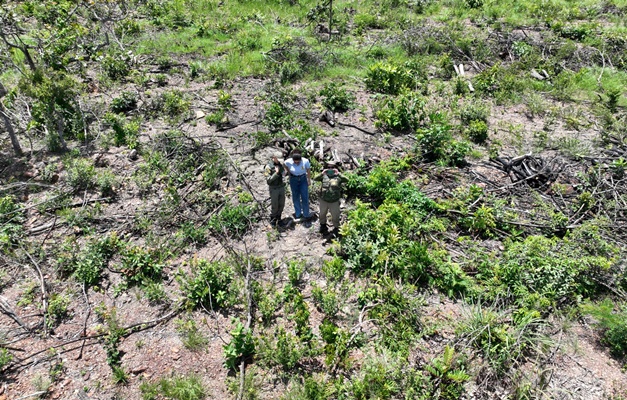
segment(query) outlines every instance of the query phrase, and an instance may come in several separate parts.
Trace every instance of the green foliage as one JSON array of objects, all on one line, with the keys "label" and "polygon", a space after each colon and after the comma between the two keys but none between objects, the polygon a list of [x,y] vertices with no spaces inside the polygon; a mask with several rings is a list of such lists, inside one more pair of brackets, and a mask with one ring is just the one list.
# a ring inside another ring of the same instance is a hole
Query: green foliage
[{"label": "green foliage", "polygon": [[370,66],[367,71],[365,81],[367,89],[379,93],[393,95],[397,95],[406,89],[412,90],[416,89],[421,79],[422,71],[417,71],[413,65],[409,64],[405,64],[401,65],[390,62],[378,62]]},{"label": "green foliage", "polygon": [[326,84],[319,94],[323,97],[322,101],[322,105],[327,109],[334,112],[345,112],[355,107],[355,95],[344,88],[342,84],[338,84],[334,82]]},{"label": "green foliage", "polygon": [[442,114],[431,114],[429,117],[430,123],[424,128],[419,129],[417,133],[417,149],[422,156],[427,161],[432,162],[436,161],[445,165],[459,166],[464,164],[466,155],[470,149],[469,144],[463,141],[457,141],[452,138],[451,127]]},{"label": "green foliage", "polygon": [[0,371],[2,371],[6,366],[10,364],[13,359],[13,355],[6,348],[2,347],[1,349],[0,347]]},{"label": "green foliage", "polygon": [[271,49],[265,56],[265,61],[271,71],[275,73],[282,84],[291,83],[296,81],[308,73],[320,70],[324,67],[324,59],[308,44],[306,40],[300,37],[293,37],[289,35],[282,35],[273,39]]},{"label": "green foliage", "polygon": [[307,350],[303,345],[297,336],[285,331],[284,327],[279,327],[274,334],[270,336],[273,340],[268,339],[268,337],[263,337],[259,352],[259,356],[268,366],[280,366],[284,371],[288,372],[293,369],[307,352]]},{"label": "green foliage", "polygon": [[188,349],[194,351],[198,351],[204,349],[209,342],[207,338],[201,333],[193,319],[189,319],[185,320],[176,320],[176,329],[180,336],[184,346]]},{"label": "green foliage", "polygon": [[488,364],[497,375],[502,376],[508,373],[510,369],[525,357],[537,350],[540,343],[544,340],[538,332],[538,327],[543,323],[535,315],[537,313],[518,314],[513,320],[510,314],[477,304],[472,307],[466,320],[461,322],[457,329],[457,333],[466,339],[469,345],[473,346],[481,352],[482,359]]},{"label": "green foliage", "polygon": [[95,186],[95,181],[97,173],[94,164],[93,160],[86,158],[70,158],[64,163],[67,170],[67,182],[75,191],[89,189]]},{"label": "green foliage", "polygon": [[479,121],[483,122],[487,124],[490,114],[490,110],[485,103],[474,102],[470,102],[463,107],[460,111],[460,118],[461,122],[465,125],[469,125],[472,121]]},{"label": "green foliage", "polygon": [[339,311],[340,307],[340,302],[338,298],[337,294],[332,288],[323,289],[317,286],[318,285],[313,285],[312,290],[312,296],[317,308],[322,312],[329,318],[334,318]]},{"label": "green foliage", "polygon": [[456,353],[454,347],[446,345],[444,349],[442,356],[436,358],[425,368],[430,375],[430,380],[435,387],[432,393],[438,390],[440,399],[447,400],[452,400],[461,398],[465,392],[464,383],[470,379],[470,375],[466,371],[466,359],[461,355]]},{"label": "green foliage", "polygon": [[475,143],[479,144],[483,144],[487,140],[488,136],[488,127],[486,123],[482,121],[472,120],[469,125],[465,132],[468,138]]},{"label": "green foliage", "polygon": [[209,218],[207,225],[210,231],[217,235],[223,235],[229,237],[241,238],[249,229],[251,224],[255,219],[255,214],[256,208],[255,204],[245,204],[231,205],[228,201],[220,211],[220,212]]},{"label": "green foliage", "polygon": [[69,317],[69,312],[68,308],[70,305],[70,298],[66,295],[56,293],[51,294],[48,302],[48,306],[46,312],[48,319],[47,323],[50,329],[61,321]]},{"label": "green foliage", "polygon": [[106,361],[111,368],[114,375],[115,383],[125,383],[129,379],[121,366],[121,360],[123,353],[119,348],[119,344],[122,338],[129,332],[121,325],[117,315],[117,309],[114,307],[108,309],[103,305],[96,308],[95,311],[99,318],[105,322],[106,326],[101,327],[103,335],[101,338],[107,357]]},{"label": "green foliage", "polygon": [[25,217],[23,208],[18,204],[13,196],[0,197],[0,252],[7,252],[18,243],[19,240],[23,233],[23,224]]},{"label": "green foliage", "polygon": [[596,319],[596,325],[601,329],[602,335],[602,342],[608,346],[613,356],[624,359],[627,355],[627,305],[623,304],[614,304],[610,299],[606,299],[599,303],[587,303],[582,306],[583,313],[590,315]]},{"label": "green foliage", "polygon": [[125,283],[129,286],[141,286],[146,285],[151,282],[159,282],[162,278],[164,266],[163,261],[166,256],[163,252],[138,246],[131,246],[124,249],[121,253],[121,264],[119,268],[125,279]]},{"label": "green foliage", "polygon": [[64,150],[61,135],[65,138],[78,138],[85,139],[84,134],[85,122],[79,105],[78,98],[82,86],[71,76],[62,72],[39,69],[30,75],[23,77],[20,83],[20,88],[25,94],[33,99],[31,107],[32,120],[29,124],[29,128],[34,128],[47,133],[46,138],[49,150],[53,151]]},{"label": "green foliage", "polygon": [[159,97],[155,98],[150,106],[151,113],[156,116],[163,115],[171,122],[176,123],[187,118],[190,112],[191,101],[186,94],[174,88],[174,90],[164,91]]},{"label": "green foliage", "polygon": [[123,91],[120,95],[112,100],[111,107],[111,111],[114,113],[126,113],[135,110],[137,107],[138,97],[136,92]]},{"label": "green foliage", "polygon": [[132,54],[124,53],[118,53],[108,54],[102,58],[101,63],[103,73],[112,80],[119,81],[127,77],[132,70],[133,62]]},{"label": "green foliage", "polygon": [[425,107],[426,103],[425,99],[413,92],[405,92],[395,97],[389,96],[382,97],[377,101],[374,113],[377,120],[375,123],[375,127],[402,133],[415,131],[426,117]]},{"label": "green foliage", "polygon": [[195,375],[189,375],[187,376],[177,376],[169,378],[162,378],[153,383],[147,382],[142,382],[139,388],[142,394],[142,400],[156,400],[162,398],[173,400],[202,400],[208,397],[207,391],[203,385],[201,378]]},{"label": "green foliage", "polygon": [[561,239],[538,236],[530,236],[521,242],[508,242],[501,261],[495,266],[486,266],[481,271],[481,280],[488,279],[492,294],[504,289],[511,294],[512,300],[523,309],[534,310],[545,313],[552,308],[568,305],[577,304],[583,298],[590,298],[601,292],[603,288],[598,282],[605,281],[619,272],[612,269],[617,253],[617,249],[600,238],[597,227],[587,225]]},{"label": "green foliage", "polygon": [[179,273],[178,277],[182,292],[185,298],[187,307],[194,309],[202,307],[209,309],[213,309],[226,307],[232,304],[234,295],[232,283],[234,279],[234,272],[232,268],[229,264],[220,262],[210,262],[204,259],[193,258],[189,263],[191,275]]},{"label": "green foliage", "polygon": [[362,292],[358,294],[358,302],[361,307],[371,306],[368,315],[379,327],[381,343],[392,352],[407,355],[412,345],[417,338],[422,326],[420,319],[421,313],[420,309],[424,304],[424,300],[416,294],[416,288],[410,285],[397,285],[393,280],[386,276],[373,282]]},{"label": "green foliage", "polygon": [[72,242],[65,246],[58,260],[58,264],[63,272],[70,273],[80,282],[90,286],[97,285],[100,281],[103,272],[110,259],[114,256],[121,247],[122,243],[115,232],[100,239],[91,239],[79,252],[75,242]]},{"label": "green foliage", "polygon": [[112,127],[114,143],[117,146],[127,145],[131,149],[135,149],[139,147],[139,143],[138,138],[141,125],[141,119],[137,118],[129,120],[121,115],[110,113],[106,113],[104,120]]},{"label": "green foliage", "polygon": [[230,343],[224,345],[225,366],[232,370],[238,368],[240,363],[252,357],[255,353],[255,345],[251,330],[244,327],[244,326],[239,320],[234,329],[230,332],[232,337]]},{"label": "green foliage", "polygon": [[296,99],[295,95],[291,90],[275,85],[271,85],[266,88],[266,93],[264,97],[267,102],[265,107],[265,111],[263,119],[263,125],[272,133],[278,132],[284,129],[290,129],[294,123],[294,116],[293,103]]}]

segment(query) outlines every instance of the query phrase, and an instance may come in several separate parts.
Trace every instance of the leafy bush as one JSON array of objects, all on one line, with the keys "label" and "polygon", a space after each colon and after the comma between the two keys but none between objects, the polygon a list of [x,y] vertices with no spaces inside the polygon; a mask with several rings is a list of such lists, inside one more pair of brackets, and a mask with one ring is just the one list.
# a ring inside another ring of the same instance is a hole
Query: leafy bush
[{"label": "leafy bush", "polygon": [[406,92],[396,97],[382,97],[376,104],[374,113],[377,120],[375,123],[375,127],[402,133],[416,131],[426,116],[425,109],[426,101],[420,96],[412,92]]},{"label": "leafy bush", "polygon": [[583,305],[582,310],[593,317],[597,320],[596,324],[602,330],[602,342],[608,346],[613,356],[620,358],[627,357],[627,305],[616,305],[609,299],[607,299],[597,304],[589,303]]},{"label": "leafy bush", "polygon": [[488,127],[486,123],[482,121],[472,120],[469,125],[465,132],[468,138],[474,142],[478,144],[482,144],[487,140],[488,136]]},{"label": "leafy bush", "polygon": [[120,271],[124,276],[125,282],[130,286],[141,286],[153,282],[157,282],[161,280],[164,266],[163,262],[164,254],[158,251],[144,248],[140,246],[132,246],[122,250],[121,259]]},{"label": "leafy bush", "polygon": [[128,76],[132,68],[133,62],[132,57],[128,54],[118,53],[116,54],[108,54],[102,59],[101,64],[103,71],[107,77],[115,81],[120,80]]},{"label": "leafy bush", "polygon": [[286,35],[274,38],[271,50],[267,52],[265,60],[269,68],[277,74],[279,80],[282,84],[293,82],[301,78],[307,73],[321,69],[324,65],[324,59],[302,38]]},{"label": "leafy bush", "polygon": [[437,161],[443,164],[448,165],[458,166],[463,164],[465,156],[470,149],[469,145],[462,141],[457,141],[452,138],[451,127],[441,114],[431,114],[429,117],[430,123],[424,128],[419,129],[417,133],[417,149],[422,156],[427,161]]},{"label": "leafy bush", "polygon": [[334,112],[343,112],[353,108],[355,104],[355,95],[349,92],[340,84],[333,82],[326,84],[319,94],[323,97],[322,101],[322,105],[327,109]]},{"label": "leafy bush", "polygon": [[182,292],[186,300],[186,305],[192,309],[203,307],[207,309],[223,308],[229,306],[232,302],[235,295],[232,284],[235,276],[232,268],[229,264],[220,262],[212,262],[202,259],[194,258],[189,262],[191,275],[179,273],[178,278],[180,283]]},{"label": "leafy bush", "polygon": [[405,89],[415,89],[418,84],[418,79],[419,73],[413,69],[408,65],[399,65],[388,62],[378,62],[368,68],[365,80],[367,89],[375,92],[384,94],[397,95]]},{"label": "leafy bush", "polygon": [[399,284],[387,275],[370,283],[365,290],[358,294],[358,302],[361,307],[368,305],[375,305],[369,310],[368,315],[379,328],[379,339],[386,348],[395,353],[407,356],[412,345],[418,337],[422,324],[420,320],[421,313],[420,309],[424,304],[424,300],[416,294],[417,290],[414,286]]},{"label": "leafy bush", "polygon": [[247,232],[255,218],[254,214],[256,210],[255,204],[246,204],[232,205],[227,202],[220,212],[214,215],[209,219],[207,224],[211,232],[217,235],[223,235],[240,238]]},{"label": "leafy bush", "polygon": [[286,331],[283,327],[279,327],[270,338],[263,337],[258,353],[263,363],[269,366],[280,366],[287,372],[293,369],[307,352],[307,350],[296,336]]},{"label": "leafy bush", "polygon": [[90,286],[98,284],[100,280],[105,267],[116,252],[121,248],[123,244],[114,232],[103,238],[90,240],[79,252],[75,242],[64,248],[57,262],[62,272],[71,273],[80,282]]},{"label": "leafy bush", "polygon": [[14,197],[10,196],[0,197],[0,251],[6,252],[17,243],[22,234],[23,230],[24,212],[21,206],[16,202]]},{"label": "leafy bush", "polygon": [[13,359],[13,357],[11,353],[5,348],[0,348],[0,371],[2,371],[3,370],[5,366],[9,365]]},{"label": "leafy bush", "polygon": [[139,130],[141,126],[141,118],[135,118],[130,120],[119,114],[107,113],[104,119],[110,125],[113,132],[113,143],[117,146],[127,146],[131,149],[135,149],[139,147]]},{"label": "leafy bush", "polygon": [[111,107],[111,111],[115,113],[125,113],[136,109],[137,107],[138,97],[136,92],[123,91],[120,95],[112,100]]},{"label": "leafy bush", "polygon": [[490,112],[488,106],[483,103],[474,102],[470,102],[463,107],[460,111],[460,118],[461,122],[465,125],[469,125],[472,121],[479,121],[487,123]]},{"label": "leafy bush", "polygon": [[500,289],[498,285],[489,290],[495,293],[499,290],[506,290],[511,293],[512,300],[523,309],[535,310],[545,312],[552,308],[578,303],[582,298],[591,298],[603,289],[598,282],[616,278],[610,278],[615,273],[611,270],[618,250],[610,245],[598,236],[598,229],[587,225],[561,239],[538,236],[530,236],[523,241],[507,243],[503,258],[497,265],[481,271],[482,279],[489,278],[490,284],[505,285]]},{"label": "leafy bush", "polygon": [[225,366],[230,369],[235,370],[239,365],[241,361],[245,361],[255,354],[255,346],[251,330],[246,328],[239,320],[234,329],[230,332],[232,338],[230,342],[224,346]]},{"label": "leafy bush", "polygon": [[263,120],[263,125],[272,133],[278,132],[284,129],[290,129],[294,123],[294,112],[292,104],[297,99],[293,92],[289,90],[276,85],[271,85],[266,89],[266,93],[264,97],[268,102],[266,105]]},{"label": "leafy bush", "polygon": [[471,307],[466,319],[460,323],[456,332],[471,346],[479,350],[482,357],[497,375],[503,376],[519,361],[533,352],[544,339],[538,332],[538,327],[543,322],[530,313],[521,318],[512,320],[511,315],[506,312],[500,312],[492,308],[482,306],[478,304]]},{"label": "leafy bush", "polygon": [[57,293],[53,293],[50,297],[48,305],[46,312],[48,319],[47,323],[49,328],[51,328],[58,323],[69,316],[68,308],[70,304],[70,298],[66,295],[61,294]]},{"label": "leafy bush", "polygon": [[75,158],[73,159],[69,159],[65,162],[67,170],[67,182],[74,190],[83,190],[92,188],[95,184],[96,174],[94,163],[91,159],[83,158]]}]

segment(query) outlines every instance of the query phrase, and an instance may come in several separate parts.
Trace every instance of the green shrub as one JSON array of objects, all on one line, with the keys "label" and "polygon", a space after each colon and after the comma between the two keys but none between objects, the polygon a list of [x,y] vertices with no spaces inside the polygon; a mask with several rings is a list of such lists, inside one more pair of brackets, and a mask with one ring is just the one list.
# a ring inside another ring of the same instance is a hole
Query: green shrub
[{"label": "green shrub", "polygon": [[4,252],[8,252],[12,247],[16,245],[23,232],[23,223],[25,218],[23,209],[15,200],[14,196],[5,196],[0,198],[0,251]]},{"label": "green shrub", "polygon": [[117,53],[115,54],[108,54],[102,59],[101,64],[103,71],[107,77],[115,81],[118,81],[128,76],[132,68],[133,61],[130,55],[121,53]]},{"label": "green shrub", "polygon": [[157,282],[162,280],[164,267],[163,260],[165,255],[158,251],[151,249],[147,249],[140,246],[133,246],[125,248],[121,253],[121,260],[120,271],[123,275],[126,283],[130,286],[141,286],[151,282]]},{"label": "green shrub", "polygon": [[367,89],[378,93],[396,95],[405,89],[414,90],[419,83],[418,79],[419,73],[413,69],[408,65],[399,65],[388,62],[378,62],[368,68],[365,80]]},{"label": "green shrub", "polygon": [[263,119],[263,125],[272,133],[278,132],[284,129],[290,129],[294,123],[294,111],[292,105],[296,98],[294,94],[290,91],[276,86],[270,86],[267,90],[266,96],[267,102]]},{"label": "green shrub", "polygon": [[276,365],[282,367],[284,371],[289,372],[295,367],[308,350],[304,347],[297,336],[285,331],[284,327],[279,327],[271,337],[272,341],[265,337],[259,350],[259,356],[265,364],[272,366]]},{"label": "green shrub", "polygon": [[50,296],[46,312],[48,319],[48,328],[52,328],[52,327],[68,317],[69,317],[69,312],[68,308],[70,304],[70,298],[66,295],[61,294],[57,293],[50,294]]},{"label": "green shrub", "polygon": [[375,107],[376,127],[396,132],[403,133],[415,131],[426,117],[425,107],[426,101],[420,96],[412,92],[407,92],[395,97],[388,96],[380,98]]},{"label": "green shrub", "polygon": [[178,278],[187,307],[194,309],[202,307],[209,309],[213,309],[226,307],[232,304],[235,294],[232,286],[235,276],[234,272],[230,264],[219,262],[210,262],[206,260],[194,258],[189,262],[191,275],[179,273]]},{"label": "green shrub", "polygon": [[428,116],[430,121],[427,126],[418,130],[417,135],[417,150],[422,156],[424,160],[431,162],[436,161],[445,165],[460,166],[465,162],[465,157],[471,148],[466,142],[453,140],[452,136],[451,127],[442,114],[432,114]]},{"label": "green shrub", "polygon": [[483,122],[487,124],[490,114],[490,110],[488,106],[484,103],[474,102],[470,102],[463,107],[460,111],[460,119],[463,125],[468,125],[474,121],[479,121]]},{"label": "green shrub", "polygon": [[141,125],[141,119],[139,118],[128,119],[122,115],[111,113],[106,113],[104,119],[110,126],[113,131],[113,143],[117,146],[128,146],[129,149],[135,149],[139,147],[139,132]]},{"label": "green shrub", "polygon": [[99,283],[103,272],[110,259],[116,254],[123,244],[116,234],[112,233],[100,239],[92,239],[86,243],[84,247],[78,251],[78,247],[75,242],[67,246],[63,249],[57,262],[62,272],[66,273],[70,273],[80,282],[90,286],[95,285]]},{"label": "green shrub", "polygon": [[184,93],[178,90],[173,90],[164,92],[161,96],[163,103],[163,112],[169,117],[176,120],[186,117],[189,112],[191,102]]},{"label": "green shrub", "polygon": [[0,371],[2,371],[3,370],[5,366],[9,365],[13,359],[13,357],[11,353],[5,348],[0,348]]},{"label": "green shrub", "polygon": [[224,345],[225,366],[230,369],[234,370],[239,367],[240,362],[247,360],[255,354],[255,344],[253,339],[251,330],[244,327],[242,323],[238,321],[235,327],[231,332],[231,340],[228,344]]},{"label": "green shrub", "polygon": [[344,88],[342,84],[338,84],[334,82],[326,84],[319,94],[323,97],[322,101],[322,105],[327,109],[334,112],[343,112],[354,108],[355,104],[355,95]]},{"label": "green shrub", "polygon": [[[524,241],[507,243],[503,257],[497,266],[486,267],[491,270],[482,270],[481,276],[492,277],[489,282],[502,285],[511,293],[512,300],[522,308],[542,312],[561,306],[576,304],[583,298],[591,298],[603,290],[598,282],[616,278],[610,276],[617,273],[611,269],[618,251],[598,236],[598,227],[587,225],[567,235],[564,239],[529,236]],[[503,290],[496,286],[491,291]]]},{"label": "green shrub", "polygon": [[124,113],[135,110],[137,107],[138,97],[136,92],[123,91],[120,95],[112,100],[111,107],[111,111],[115,113]]},{"label": "green shrub", "polygon": [[75,158],[64,161],[67,171],[67,183],[75,190],[83,190],[92,188],[95,186],[97,173],[95,168],[94,163],[91,159],[83,158]]},{"label": "green shrub", "polygon": [[100,191],[101,195],[104,197],[115,197],[115,192],[119,185],[118,176],[114,174],[111,170],[108,169],[98,172],[95,185]]},{"label": "green shrub", "polygon": [[203,385],[201,378],[195,375],[189,375],[187,376],[177,376],[169,378],[160,378],[156,383],[142,382],[139,387],[143,400],[156,400],[162,398],[177,400],[202,400],[208,397],[207,391]]},{"label": "green shrub", "polygon": [[537,349],[540,342],[544,340],[538,332],[538,327],[542,322],[532,314],[528,314],[513,321],[509,312],[500,312],[491,308],[475,305],[470,309],[468,317],[458,325],[457,332],[469,345],[479,350],[483,359],[498,376],[503,376],[509,372],[510,368]]},{"label": "green shrub", "polygon": [[474,142],[478,144],[482,144],[487,140],[488,136],[488,127],[486,123],[482,121],[472,120],[469,125],[465,132],[468,138]]},{"label": "green shrub", "polygon": [[247,204],[231,205],[228,201],[220,211],[220,212],[212,216],[208,221],[207,225],[212,234],[240,238],[249,230],[251,224],[255,219],[255,215],[256,208],[254,204]]},{"label": "green shrub", "polygon": [[597,304],[591,303],[584,304],[582,308],[583,312],[597,319],[596,324],[602,331],[602,342],[608,346],[612,355],[619,358],[623,358],[627,357],[627,304],[615,305],[609,298]]}]

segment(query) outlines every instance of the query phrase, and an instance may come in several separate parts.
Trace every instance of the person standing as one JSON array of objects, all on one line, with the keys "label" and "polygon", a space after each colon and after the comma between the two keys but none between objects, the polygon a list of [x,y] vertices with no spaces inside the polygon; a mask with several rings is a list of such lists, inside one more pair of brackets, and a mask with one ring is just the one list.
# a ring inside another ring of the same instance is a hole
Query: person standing
[{"label": "person standing", "polygon": [[291,158],[285,160],[285,170],[290,176],[289,181],[295,213],[295,219],[299,220],[303,218],[308,221],[311,217],[309,207],[309,187],[311,183],[310,168],[311,170],[310,161],[302,156],[301,151],[296,149],[292,151]]},{"label": "person standing", "polygon": [[333,233],[337,234],[340,223],[340,200],[342,193],[342,186],[349,180],[341,174],[337,169],[337,164],[332,161],[326,163],[324,171],[312,179],[322,182],[319,202],[320,206],[319,220],[320,224],[320,232],[324,234],[328,233],[327,220],[327,213],[330,211],[333,225]]},{"label": "person standing", "polygon": [[272,155],[269,165],[268,163],[265,167],[264,173],[269,189],[271,203],[270,224],[275,227],[280,223],[285,204],[285,185],[284,181],[285,171],[281,161],[283,155],[281,152],[277,152]]}]

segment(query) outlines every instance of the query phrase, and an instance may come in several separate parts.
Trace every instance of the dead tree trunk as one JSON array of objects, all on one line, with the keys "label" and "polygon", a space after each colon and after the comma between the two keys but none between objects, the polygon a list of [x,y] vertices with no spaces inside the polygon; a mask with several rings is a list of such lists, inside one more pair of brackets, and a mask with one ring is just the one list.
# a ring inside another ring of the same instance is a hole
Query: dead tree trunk
[{"label": "dead tree trunk", "polygon": [[[5,128],[9,135],[14,151],[17,156],[22,156],[23,152],[8,114],[7,113],[3,103],[0,101],[0,114],[2,117]],[[0,99],[8,92],[0,81]]]}]

